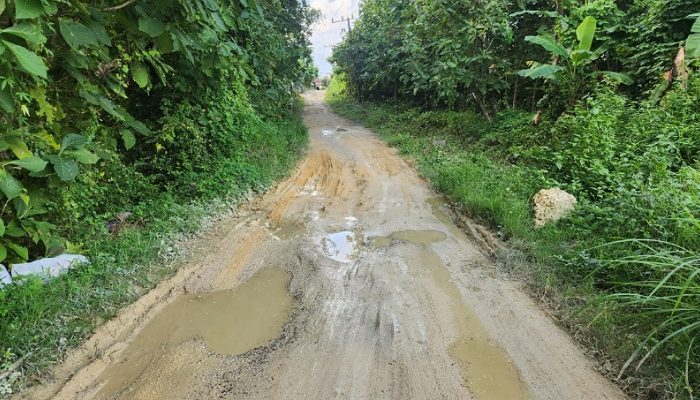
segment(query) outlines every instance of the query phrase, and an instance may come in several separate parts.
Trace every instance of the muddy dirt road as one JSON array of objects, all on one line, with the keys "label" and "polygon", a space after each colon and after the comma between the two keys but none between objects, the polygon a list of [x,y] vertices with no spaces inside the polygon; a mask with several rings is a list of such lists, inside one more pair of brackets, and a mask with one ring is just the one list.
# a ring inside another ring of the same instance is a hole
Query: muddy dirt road
[{"label": "muddy dirt road", "polygon": [[464,235],[450,220],[447,209],[412,168],[370,132],[332,114],[323,103],[321,91],[306,93],[305,119],[310,131],[310,151],[289,179],[257,201],[246,205],[194,245],[194,252],[178,274],[124,310],[54,372],[56,378],[26,394],[26,398],[83,399],[435,399],[624,399],[620,391],[597,373],[578,347],[513,283],[499,276],[480,243],[489,243],[485,238]]}]

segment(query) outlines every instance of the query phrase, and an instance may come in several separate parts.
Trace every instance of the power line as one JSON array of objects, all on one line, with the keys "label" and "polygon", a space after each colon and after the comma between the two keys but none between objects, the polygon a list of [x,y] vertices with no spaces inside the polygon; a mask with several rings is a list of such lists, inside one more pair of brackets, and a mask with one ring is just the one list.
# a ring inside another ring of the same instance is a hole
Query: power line
[{"label": "power line", "polygon": [[338,23],[347,22],[347,32],[350,32],[352,28],[351,27],[351,21],[355,20],[354,14],[353,16],[352,14],[350,18],[342,16],[339,20],[335,20],[333,17],[331,20],[332,23]]}]

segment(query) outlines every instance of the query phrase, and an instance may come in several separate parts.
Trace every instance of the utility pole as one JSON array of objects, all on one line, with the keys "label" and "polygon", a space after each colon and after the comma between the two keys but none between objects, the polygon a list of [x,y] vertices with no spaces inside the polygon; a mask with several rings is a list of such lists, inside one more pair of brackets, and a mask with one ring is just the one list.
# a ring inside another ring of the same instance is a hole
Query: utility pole
[{"label": "utility pole", "polygon": [[338,23],[347,22],[347,32],[349,33],[351,30],[351,21],[355,20],[355,19],[354,15],[351,15],[351,17],[342,17],[338,20],[336,20],[332,18],[332,23]]}]

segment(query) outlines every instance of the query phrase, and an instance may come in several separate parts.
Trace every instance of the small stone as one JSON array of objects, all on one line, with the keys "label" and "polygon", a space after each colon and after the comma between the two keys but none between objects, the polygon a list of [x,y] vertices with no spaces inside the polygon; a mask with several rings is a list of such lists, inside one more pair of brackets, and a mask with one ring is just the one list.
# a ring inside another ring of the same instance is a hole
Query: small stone
[{"label": "small stone", "polygon": [[555,222],[569,215],[574,209],[577,202],[576,198],[572,195],[558,188],[541,189],[533,198],[534,208],[534,226],[541,227],[550,222]]}]

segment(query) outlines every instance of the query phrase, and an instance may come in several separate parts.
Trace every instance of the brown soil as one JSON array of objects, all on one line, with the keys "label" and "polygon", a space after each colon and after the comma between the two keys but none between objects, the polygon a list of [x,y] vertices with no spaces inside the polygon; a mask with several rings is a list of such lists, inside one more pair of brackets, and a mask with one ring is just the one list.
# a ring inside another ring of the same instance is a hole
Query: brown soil
[{"label": "brown soil", "polygon": [[322,102],[322,91],[306,93],[305,120],[310,132],[310,151],[292,176],[259,200],[246,205],[207,236],[193,244],[196,249],[176,275],[124,310],[53,370],[53,378],[19,396],[34,399],[342,399],[625,399],[620,390],[600,375],[574,342],[514,283],[499,275],[488,255],[499,243],[484,229],[461,221],[469,236],[455,226],[423,179],[399,156],[365,129],[332,114]]}]

